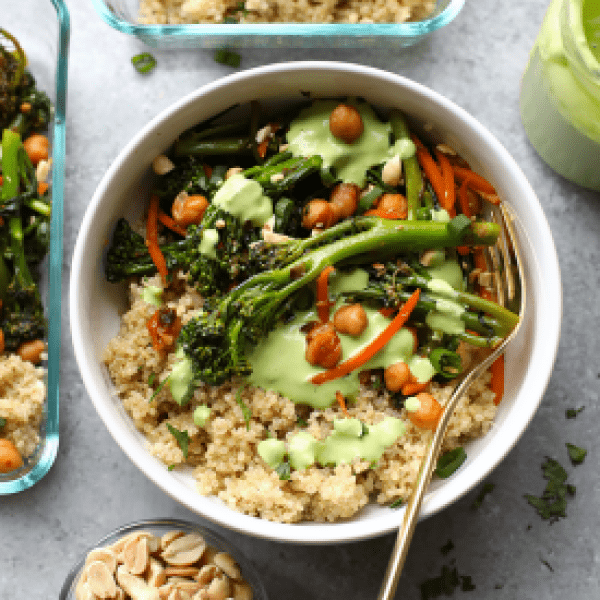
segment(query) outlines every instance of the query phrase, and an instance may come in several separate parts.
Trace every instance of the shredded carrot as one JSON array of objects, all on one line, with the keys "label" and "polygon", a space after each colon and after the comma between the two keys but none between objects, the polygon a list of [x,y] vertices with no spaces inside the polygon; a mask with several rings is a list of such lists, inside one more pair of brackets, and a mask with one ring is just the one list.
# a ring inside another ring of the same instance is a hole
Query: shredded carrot
[{"label": "shredded carrot", "polygon": [[441,167],[441,171],[444,184],[445,192],[444,196],[439,198],[441,206],[449,212],[455,212],[454,208],[456,197],[455,189],[454,172],[451,164],[447,156],[436,148],[435,153],[436,157]]},{"label": "shredded carrot", "polygon": [[213,170],[211,166],[207,164],[203,164],[203,168],[205,175],[209,180],[212,175],[212,172]]},{"label": "shredded carrot", "polygon": [[363,216],[377,216],[384,219],[391,219],[395,220],[402,219],[406,219],[406,214],[404,214],[399,211],[393,210],[384,210],[377,208],[371,209],[365,212]]},{"label": "shredded carrot", "polygon": [[465,167],[454,166],[453,169],[455,177],[461,182],[466,180],[468,186],[472,189],[489,194],[496,194],[495,188],[484,178],[470,169]]},{"label": "shredded carrot", "polygon": [[343,395],[340,391],[336,391],[336,399],[342,411],[346,417],[350,416],[347,409],[345,399]]},{"label": "shredded carrot", "polygon": [[467,256],[470,252],[470,248],[467,246],[457,246],[456,249],[459,255],[463,256]]},{"label": "shredded carrot", "polygon": [[441,171],[439,167],[432,157],[428,150],[424,147],[418,147],[416,152],[418,161],[422,168],[427,178],[430,182],[437,197],[440,203],[443,207],[446,197],[446,192],[444,179]]},{"label": "shredded carrot", "polygon": [[360,367],[385,346],[395,334],[406,322],[416,305],[421,291],[418,287],[415,291],[401,308],[398,313],[386,328],[359,352],[342,363],[331,369],[317,374],[311,380],[312,383],[318,385],[344,376]]},{"label": "shredded carrot", "polygon": [[458,194],[460,206],[462,211],[464,215],[470,218],[473,216],[469,202],[467,185],[468,187],[468,179],[464,179],[461,184],[459,188]]},{"label": "shredded carrot", "polygon": [[421,383],[415,381],[411,381],[404,384],[401,389],[401,393],[406,396],[414,395],[418,393],[423,392],[427,389],[430,383],[429,381]]},{"label": "shredded carrot", "polygon": [[158,219],[160,223],[161,223],[172,231],[184,237],[186,236],[186,229],[177,224],[169,215],[160,209],[159,208],[158,215]]},{"label": "shredded carrot", "polygon": [[379,309],[379,313],[385,317],[390,317],[396,312],[396,308],[394,307],[383,307]]},{"label": "shredded carrot", "polygon": [[329,275],[335,270],[333,266],[328,266],[320,273],[317,279],[317,299],[316,303],[319,320],[324,323],[329,322],[329,315],[331,304],[328,294],[328,283]]},{"label": "shredded carrot", "polygon": [[47,182],[43,182],[39,181],[37,186],[37,190],[38,196],[43,196],[46,192],[48,190],[49,186]]},{"label": "shredded carrot", "polygon": [[258,155],[263,159],[266,155],[270,140],[266,139],[257,145],[257,151]]},{"label": "shredded carrot", "polygon": [[490,381],[491,390],[495,393],[494,404],[497,405],[501,402],[504,391],[504,356],[502,353],[492,364],[490,368],[491,374],[491,383]]},{"label": "shredded carrot", "polygon": [[150,204],[148,212],[146,231],[146,243],[151,257],[160,275],[164,285],[166,285],[168,273],[165,259],[158,243],[158,222],[159,200],[158,196],[152,195],[150,199]]}]

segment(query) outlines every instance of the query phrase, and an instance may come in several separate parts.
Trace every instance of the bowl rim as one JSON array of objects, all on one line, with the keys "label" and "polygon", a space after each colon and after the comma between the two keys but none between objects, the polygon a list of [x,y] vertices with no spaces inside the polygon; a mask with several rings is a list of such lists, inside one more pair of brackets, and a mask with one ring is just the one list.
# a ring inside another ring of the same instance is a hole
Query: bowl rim
[{"label": "bowl rim", "polygon": [[145,24],[133,23],[119,16],[107,0],[92,0],[93,5],[101,18],[108,24],[119,31],[146,39],[161,38],[165,37],[179,39],[190,37],[198,38],[216,36],[226,39],[239,40],[245,37],[263,37],[267,39],[313,37],[325,39],[334,36],[353,38],[365,36],[373,36],[411,38],[415,39],[432,32],[450,23],[460,13],[466,0],[449,0],[446,6],[438,13],[423,20],[400,23],[367,23],[363,24],[337,23],[257,23],[235,24],[219,23],[197,24]]},{"label": "bowl rim", "polygon": [[119,425],[112,421],[101,391],[90,378],[81,325],[87,317],[82,308],[81,272],[85,256],[85,241],[110,181],[128,159],[159,124],[211,93],[233,84],[243,85],[250,79],[304,71],[322,75],[342,72],[373,78],[381,83],[399,86],[421,98],[427,98],[435,104],[437,109],[449,111],[458,119],[499,158],[527,201],[526,207],[533,213],[536,234],[542,238],[543,264],[535,264],[544,281],[544,296],[539,302],[543,303],[544,329],[537,333],[544,337],[543,344],[536,344],[535,372],[529,369],[523,382],[528,384],[526,402],[519,406],[518,418],[511,412],[510,425],[499,448],[485,448],[462,473],[444,482],[444,494],[429,491],[424,501],[420,518],[432,515],[459,499],[490,474],[514,446],[535,414],[548,384],[558,349],[562,312],[562,294],[558,258],[549,226],[538,199],[517,163],[489,130],[457,105],[433,90],[402,76],[371,67],[348,63],[323,61],[301,61],[261,66],[233,74],[207,84],[185,96],[160,113],[136,134],[123,149],[103,177],[84,215],[73,254],[70,289],[70,318],[73,348],[85,387],[98,413],[117,443],[135,464],[162,490],[189,509],[228,528],[257,537],[290,543],[313,544],[331,544],[372,538],[398,529],[405,509],[380,509],[377,515],[364,520],[351,520],[332,523],[307,523],[291,524],[277,523],[243,514],[210,502],[174,477],[165,485],[164,469],[157,469],[147,452],[142,453],[126,440],[119,438]]}]

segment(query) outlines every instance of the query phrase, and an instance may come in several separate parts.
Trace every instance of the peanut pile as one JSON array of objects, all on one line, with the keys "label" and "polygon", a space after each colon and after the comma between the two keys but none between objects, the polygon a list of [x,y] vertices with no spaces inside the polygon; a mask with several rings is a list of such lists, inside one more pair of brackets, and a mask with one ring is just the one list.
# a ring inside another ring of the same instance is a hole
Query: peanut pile
[{"label": "peanut pile", "polygon": [[209,546],[200,534],[174,530],[159,537],[147,531],[133,532],[121,538],[114,544],[91,551],[86,558],[84,567],[75,589],[76,600],[94,600],[101,599],[126,600],[252,600],[253,594],[250,585],[244,580],[239,566],[231,555]]}]

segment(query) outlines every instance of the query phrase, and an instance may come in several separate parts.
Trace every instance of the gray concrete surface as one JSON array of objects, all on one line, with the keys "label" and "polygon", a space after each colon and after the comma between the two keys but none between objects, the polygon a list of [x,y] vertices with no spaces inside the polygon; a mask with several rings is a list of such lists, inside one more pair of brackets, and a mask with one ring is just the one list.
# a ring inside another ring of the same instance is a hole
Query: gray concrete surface
[{"label": "gray concrete surface", "polygon": [[[471,507],[480,487],[451,507],[419,525],[396,598],[406,600],[420,599],[420,583],[448,565],[473,578],[475,591],[455,590],[454,597],[491,600],[591,600],[600,597],[600,496],[599,435],[600,343],[599,334],[600,195],[569,184],[544,165],[527,142],[519,120],[518,97],[520,78],[547,5],[547,0],[507,0],[503,2],[469,1],[454,23],[414,48],[402,50],[243,50],[242,68],[296,59],[335,59],[371,65],[402,74],[433,88],[463,107],[490,129],[515,157],[537,193],[552,228],[560,259],[564,290],[563,332],[555,369],[539,411],[519,443],[487,480],[496,486],[477,511]],[[55,598],[74,559],[87,546],[118,525],[143,518],[162,516],[196,518],[147,480],[113,442],[87,396],[73,357],[68,320],[68,285],[71,254],[85,208],[105,170],[132,135],[153,116],[189,91],[232,71],[214,62],[212,50],[155,51],[159,64],[151,77],[138,76],[131,67],[130,57],[146,49],[140,42],[110,29],[95,13],[90,0],[68,0],[72,23],[68,116],[68,146],[65,207],[65,241],[60,443],[59,457],[49,474],[33,488],[16,496],[0,498],[0,599],[44,600]],[[301,547],[253,539],[219,529],[247,552],[263,575],[271,599],[375,599],[393,543],[392,535],[362,542],[335,546]],[[578,493],[568,501],[567,517],[552,525],[540,519],[522,496],[526,493],[540,494],[544,487],[540,466],[546,456],[554,457],[566,467]],[[574,468],[567,459],[566,441],[585,447],[589,452],[584,464]],[[586,410],[573,420],[565,419],[565,408],[584,405]],[[451,539],[455,547],[445,556],[440,550]]]}]

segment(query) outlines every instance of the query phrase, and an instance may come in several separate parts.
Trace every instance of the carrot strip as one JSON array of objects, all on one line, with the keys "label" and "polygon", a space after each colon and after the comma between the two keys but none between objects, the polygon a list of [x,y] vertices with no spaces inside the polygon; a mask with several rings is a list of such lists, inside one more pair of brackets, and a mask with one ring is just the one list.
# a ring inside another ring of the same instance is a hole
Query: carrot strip
[{"label": "carrot strip", "polygon": [[392,210],[384,210],[377,208],[371,209],[365,212],[363,216],[377,216],[384,219],[391,219],[393,220],[406,219],[406,214],[401,213],[400,211]]},{"label": "carrot strip", "polygon": [[397,309],[394,307],[383,307],[379,309],[379,313],[384,316],[387,317],[391,317]]},{"label": "carrot strip", "polygon": [[160,275],[164,285],[166,285],[168,272],[166,262],[158,243],[158,222],[159,200],[158,196],[152,195],[150,199],[150,204],[148,212],[146,231],[146,243],[151,257]]},{"label": "carrot strip", "polygon": [[38,196],[43,196],[49,188],[49,184],[47,182],[39,181],[37,185],[37,190]]},{"label": "carrot strip", "polygon": [[328,294],[328,280],[329,276],[334,270],[334,266],[328,266],[320,273],[317,279],[317,299],[316,303],[319,320],[324,323],[329,322],[329,315],[331,304]]},{"label": "carrot strip", "polygon": [[336,399],[342,411],[346,417],[350,416],[347,409],[344,396],[343,395],[340,391],[336,391]]},{"label": "carrot strip", "polygon": [[448,211],[454,211],[454,207],[456,199],[454,172],[451,163],[445,154],[436,149],[435,151],[435,155],[441,167],[441,171],[445,189],[445,193],[444,197],[440,198],[440,202],[443,208]]},{"label": "carrot strip", "polygon": [[491,374],[491,380],[490,385],[493,392],[495,393],[494,404],[497,405],[501,402],[504,391],[504,356],[502,353],[492,364],[490,368]]},{"label": "carrot strip", "polygon": [[359,352],[342,363],[331,369],[317,374],[311,380],[312,383],[317,385],[340,378],[359,368],[384,347],[394,335],[404,324],[417,304],[420,293],[420,289],[418,287],[415,291],[401,308],[398,313],[386,328]]},{"label": "carrot strip", "polygon": [[473,216],[469,203],[468,194],[468,179],[464,179],[461,184],[458,191],[459,203],[462,211],[464,215],[470,218]]},{"label": "carrot strip", "polygon": [[418,147],[416,152],[418,161],[422,168],[427,178],[430,182],[439,201],[443,206],[446,199],[446,195],[444,179],[438,166],[427,149],[424,147]]},{"label": "carrot strip", "polygon": [[408,382],[403,385],[401,389],[401,393],[406,396],[414,395],[418,393],[423,392],[427,389],[430,383],[429,381],[423,383],[415,382]]},{"label": "carrot strip", "polygon": [[184,237],[185,237],[187,233],[186,229],[177,224],[169,215],[160,209],[159,208],[158,215],[158,221],[172,231]]},{"label": "carrot strip", "polygon": [[496,194],[495,188],[484,178],[470,169],[465,167],[455,166],[453,168],[455,177],[461,182],[467,180],[468,186],[472,189],[490,194]]}]

